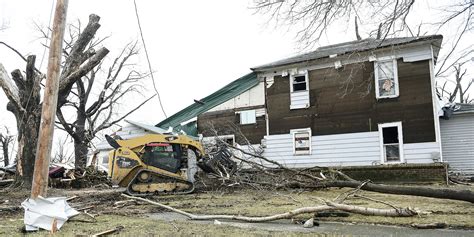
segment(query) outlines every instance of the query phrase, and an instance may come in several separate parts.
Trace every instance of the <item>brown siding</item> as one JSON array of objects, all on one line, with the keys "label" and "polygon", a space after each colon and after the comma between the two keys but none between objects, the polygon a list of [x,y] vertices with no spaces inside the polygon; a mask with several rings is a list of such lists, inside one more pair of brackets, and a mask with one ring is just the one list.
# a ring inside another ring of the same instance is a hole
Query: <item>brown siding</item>
[{"label": "brown siding", "polygon": [[[431,95],[431,88],[429,66],[428,61],[423,61],[408,63],[398,60],[398,70],[400,97],[393,99],[385,99],[377,101],[375,95],[373,72],[373,63],[367,62],[348,65],[341,69],[328,68],[310,71],[309,76],[310,100],[311,106],[307,109],[290,110],[289,82],[288,77],[276,77],[273,85],[267,89],[267,103],[269,115],[270,134],[284,134],[289,133],[290,129],[311,127],[313,135],[322,135],[361,132],[374,131],[378,130],[377,124],[387,122],[402,121],[404,141],[405,143],[428,142],[435,141],[435,136]],[[347,84],[347,93],[343,93],[345,89]]]},{"label": "brown siding", "polygon": [[204,137],[215,136],[215,134],[212,130],[212,125],[217,131],[218,135],[224,135],[235,134],[235,138],[237,143],[242,144],[247,144],[244,138],[239,134],[238,129],[242,132],[251,144],[260,144],[261,140],[266,134],[266,130],[265,117],[261,116],[256,118],[256,124],[252,124],[240,125],[240,118],[238,114],[236,114],[234,110],[225,110],[223,111],[210,112],[199,115],[197,121],[198,130]]}]

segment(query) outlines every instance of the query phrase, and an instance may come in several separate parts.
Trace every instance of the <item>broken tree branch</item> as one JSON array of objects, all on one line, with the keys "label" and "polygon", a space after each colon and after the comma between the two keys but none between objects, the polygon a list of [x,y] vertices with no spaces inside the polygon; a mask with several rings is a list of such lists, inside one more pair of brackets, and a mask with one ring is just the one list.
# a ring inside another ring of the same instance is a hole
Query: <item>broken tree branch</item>
[{"label": "broken tree branch", "polygon": [[366,215],[388,216],[395,217],[407,217],[417,215],[417,211],[411,208],[387,209],[381,209],[364,207],[352,206],[354,205],[339,204],[331,202],[326,202],[326,205],[298,208],[284,213],[260,217],[252,217],[237,215],[197,215],[186,212],[160,203],[143,198],[130,196],[122,194],[123,197],[143,201],[180,214],[185,216],[192,220],[212,220],[217,219],[238,220],[248,222],[264,222],[283,219],[288,219],[294,216],[307,213],[313,213],[331,210],[339,210]]},{"label": "broken tree branch", "polygon": [[[456,200],[465,201],[469,202],[474,203],[474,192],[470,190],[460,190],[448,189],[444,188],[442,189],[423,187],[398,186],[396,185],[386,185],[370,183],[367,183],[359,188],[362,190],[371,191],[375,192],[392,194],[403,195],[407,195],[428,197],[435,198]],[[342,187],[357,188],[364,182],[356,181],[330,181],[328,182],[322,183],[322,187]]]}]

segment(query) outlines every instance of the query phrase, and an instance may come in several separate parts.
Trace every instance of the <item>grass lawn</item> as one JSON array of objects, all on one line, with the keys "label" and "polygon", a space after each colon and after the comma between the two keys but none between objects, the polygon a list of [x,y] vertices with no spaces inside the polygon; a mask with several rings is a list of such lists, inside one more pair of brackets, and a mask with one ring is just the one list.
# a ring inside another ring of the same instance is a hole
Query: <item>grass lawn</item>
[{"label": "grass lawn", "polygon": [[[95,222],[83,222],[91,219],[81,216],[65,223],[59,234],[64,236],[77,235],[88,235],[113,228],[117,226],[124,226],[122,235],[132,235],[145,236],[154,234],[180,236],[196,235],[207,236],[241,236],[244,230],[246,235],[266,236],[271,235],[291,236],[316,235],[312,233],[277,231],[279,232],[257,229],[246,229],[185,221],[175,221],[151,220],[146,214],[162,212],[161,208],[152,205],[141,203],[130,203],[122,207],[115,207],[114,202],[127,199],[120,197],[120,193],[109,190],[52,190],[49,196],[79,196],[70,202],[73,207],[95,206],[87,212],[97,215]],[[275,214],[306,206],[313,206],[321,204],[320,199],[331,200],[340,194],[349,190],[344,188],[314,191],[268,191],[242,190],[219,192],[203,192],[186,195],[156,196],[149,199],[195,214],[236,214],[252,216],[259,216]],[[414,207],[429,214],[412,217],[383,217],[352,214],[348,217],[341,217],[319,218],[320,221],[328,221],[398,225],[407,226],[414,223],[418,224],[442,222],[447,224],[451,228],[463,228],[474,229],[474,204],[466,202],[410,196],[384,194],[362,191],[358,194],[388,202],[399,207]],[[0,212],[0,236],[7,236],[23,235],[19,230],[23,225],[23,212],[21,211],[6,213]],[[0,193],[0,207],[18,205],[28,196],[29,192],[23,191]],[[358,198],[350,198],[344,203],[368,207],[390,208],[386,205]],[[308,219],[312,215],[307,214],[295,218],[303,220]],[[30,236],[47,235],[45,230]]]}]

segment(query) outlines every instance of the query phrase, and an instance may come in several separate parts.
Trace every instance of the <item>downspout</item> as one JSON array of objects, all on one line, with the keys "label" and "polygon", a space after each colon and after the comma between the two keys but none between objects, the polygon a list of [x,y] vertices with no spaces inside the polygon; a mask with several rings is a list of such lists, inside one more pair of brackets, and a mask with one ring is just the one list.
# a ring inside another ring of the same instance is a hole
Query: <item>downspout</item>
[{"label": "downspout", "polygon": [[437,108],[438,101],[436,91],[436,87],[434,71],[434,61],[433,48],[431,44],[430,46],[431,54],[431,58],[429,61],[430,76],[432,93],[432,98],[433,112],[434,118],[435,134],[436,142],[438,143],[440,155],[440,162],[443,162],[443,156],[441,140],[440,127],[440,123]]},{"label": "downspout", "polygon": [[267,78],[265,75],[264,80],[264,101],[265,115],[266,131],[266,136],[269,136],[269,120],[267,104]]}]

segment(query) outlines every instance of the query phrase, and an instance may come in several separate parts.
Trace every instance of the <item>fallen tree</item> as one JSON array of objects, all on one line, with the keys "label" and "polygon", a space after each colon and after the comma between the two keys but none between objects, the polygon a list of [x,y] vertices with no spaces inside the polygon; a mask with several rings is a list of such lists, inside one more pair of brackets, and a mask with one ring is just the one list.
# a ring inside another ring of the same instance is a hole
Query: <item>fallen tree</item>
[{"label": "fallen tree", "polygon": [[[276,161],[267,158],[253,148],[249,142],[247,142],[247,149],[227,143],[218,136],[218,132],[210,125],[215,135],[216,143],[215,145],[220,146],[220,149],[227,149],[231,151],[235,159],[241,162],[240,168],[236,171],[230,172],[223,171],[219,174],[214,175],[233,186],[237,184],[246,184],[267,186],[277,188],[304,188],[315,189],[336,187],[339,188],[355,188],[363,190],[389,194],[418,196],[445,199],[464,201],[474,203],[474,192],[470,190],[466,189],[433,188],[416,186],[406,186],[375,184],[369,181],[357,181],[340,171],[326,167],[314,167],[310,169],[293,169],[285,166]],[[249,169],[258,172],[258,176],[269,176],[268,180],[272,182],[261,182],[250,176],[245,174]],[[231,123],[230,128],[236,136],[242,136],[241,140],[248,141],[236,126]],[[224,166],[220,165],[221,171]],[[232,177],[228,176],[232,173]]]},{"label": "fallen tree", "polygon": [[165,209],[185,216],[192,220],[213,220],[217,219],[236,220],[248,222],[265,222],[283,219],[288,219],[298,215],[309,213],[314,213],[332,210],[337,210],[354,213],[365,215],[385,216],[392,217],[408,217],[420,214],[419,212],[414,209],[409,207],[405,208],[382,209],[363,207],[327,201],[322,205],[298,208],[284,213],[267,216],[257,217],[253,217],[238,215],[198,215],[186,212],[145,198],[129,196],[125,194],[121,196],[131,199],[143,201],[160,207]]},{"label": "fallen tree", "polygon": [[357,181],[329,181],[321,184],[325,187],[341,187],[356,188],[360,186],[360,189],[368,191],[400,195],[407,195],[428,197],[435,198],[456,200],[465,201],[469,202],[474,203],[474,192],[466,189],[462,190],[443,188],[438,189],[438,188],[421,187],[417,186],[417,187],[406,186],[388,185],[369,183],[363,184],[362,186],[363,182]]}]

